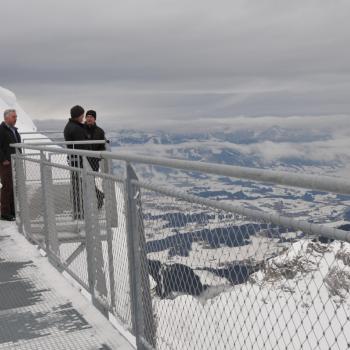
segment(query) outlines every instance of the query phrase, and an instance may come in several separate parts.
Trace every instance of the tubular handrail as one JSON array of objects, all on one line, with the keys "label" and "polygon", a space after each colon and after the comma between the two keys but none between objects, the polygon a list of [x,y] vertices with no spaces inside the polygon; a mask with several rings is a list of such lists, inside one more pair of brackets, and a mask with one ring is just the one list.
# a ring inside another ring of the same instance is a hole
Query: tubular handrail
[{"label": "tubular handrail", "polygon": [[[23,143],[30,143],[32,142],[34,144],[43,144],[47,142],[48,138],[46,137],[37,138],[29,137],[23,137],[22,140]],[[58,144],[56,143],[63,139],[63,137],[50,137],[51,143],[54,144]],[[57,142],[53,142],[55,141],[53,140],[57,140]],[[42,141],[44,142],[41,142]]]},{"label": "tubular handrail", "polygon": [[[39,145],[43,146],[54,145],[80,145],[101,144],[105,144],[109,143],[109,140],[88,140],[84,141],[63,141],[51,142],[29,142],[18,144],[23,146],[19,148],[28,148],[30,149],[32,148],[27,146],[34,146]],[[34,139],[34,138],[31,140],[43,140],[41,139]],[[14,147],[18,148],[14,144],[13,147]]]},{"label": "tubular handrail", "polygon": [[[188,171],[196,171],[219,176],[223,176],[268,183],[308,189],[341,194],[350,194],[350,181],[343,178],[305,174],[299,174],[287,172],[236,166],[211,163],[207,163],[199,161],[193,161],[144,156],[123,152],[92,151],[57,148],[54,152],[65,154],[69,154],[107,159],[146,164],[156,166],[160,166]],[[19,143],[10,145],[16,148],[25,148],[42,151],[52,152],[53,148],[25,143]],[[81,141],[74,144],[87,144],[92,143],[92,141]]]},{"label": "tubular handrail", "polygon": [[39,130],[37,131],[23,132],[19,131],[20,134],[22,135],[26,135],[43,134],[62,134],[62,131],[43,131]]}]

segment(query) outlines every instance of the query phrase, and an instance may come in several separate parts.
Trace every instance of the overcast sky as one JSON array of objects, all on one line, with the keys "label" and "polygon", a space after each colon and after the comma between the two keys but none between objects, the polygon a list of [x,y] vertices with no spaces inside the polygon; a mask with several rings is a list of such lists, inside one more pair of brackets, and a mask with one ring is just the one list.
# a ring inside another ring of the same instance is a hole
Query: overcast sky
[{"label": "overcast sky", "polygon": [[180,123],[187,120],[225,118],[241,116],[279,116],[348,115],[350,110],[350,1],[346,0],[185,0],[109,0],[105,1],[67,0],[5,0],[0,3],[1,10],[0,33],[0,85],[14,91],[26,111],[36,119],[67,118],[70,106],[80,104],[87,108],[97,109],[98,117],[107,121],[115,120],[116,125],[135,126]]}]

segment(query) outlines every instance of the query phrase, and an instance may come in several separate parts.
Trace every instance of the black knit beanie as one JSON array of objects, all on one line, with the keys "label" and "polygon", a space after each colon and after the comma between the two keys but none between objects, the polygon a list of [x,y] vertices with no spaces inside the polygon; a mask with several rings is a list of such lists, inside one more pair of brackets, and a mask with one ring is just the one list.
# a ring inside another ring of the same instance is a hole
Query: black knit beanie
[{"label": "black knit beanie", "polygon": [[72,107],[70,111],[71,117],[73,119],[79,118],[80,116],[84,114],[84,110],[81,106],[77,105],[73,107]]},{"label": "black knit beanie", "polygon": [[92,110],[90,110],[86,112],[86,116],[90,115],[91,116],[95,118],[95,120],[97,116],[96,111]]}]

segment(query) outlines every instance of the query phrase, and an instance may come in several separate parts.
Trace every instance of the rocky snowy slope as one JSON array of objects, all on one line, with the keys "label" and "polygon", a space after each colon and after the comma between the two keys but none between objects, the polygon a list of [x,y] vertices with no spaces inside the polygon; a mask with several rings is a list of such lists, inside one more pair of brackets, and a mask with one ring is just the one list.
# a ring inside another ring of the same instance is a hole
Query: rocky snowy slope
[{"label": "rocky snowy slope", "polygon": [[160,349],[176,348],[181,349],[296,349],[347,349],[350,343],[350,324],[349,320],[350,304],[350,266],[349,261],[350,245],[337,242],[324,244],[305,239],[291,245],[284,253],[268,261],[260,271],[251,275],[249,281],[243,284],[232,286],[211,298],[204,294],[200,297],[184,295],[165,300],[157,299],[155,303],[158,325],[158,333],[162,335],[159,344]]}]

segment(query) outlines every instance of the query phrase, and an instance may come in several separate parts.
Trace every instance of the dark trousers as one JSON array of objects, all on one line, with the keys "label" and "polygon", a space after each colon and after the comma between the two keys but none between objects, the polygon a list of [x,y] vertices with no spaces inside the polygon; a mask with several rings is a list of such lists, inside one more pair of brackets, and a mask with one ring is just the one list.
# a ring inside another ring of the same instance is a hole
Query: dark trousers
[{"label": "dark trousers", "polygon": [[100,164],[100,159],[96,158],[90,158],[89,156],[88,161],[93,171],[98,172],[99,172]]},{"label": "dark trousers", "polygon": [[[73,206],[73,219],[84,219],[84,208],[83,187],[83,183],[79,171],[72,171],[71,174],[72,198]],[[69,158],[68,157],[69,165],[76,168],[83,168],[83,160],[79,157],[73,156]],[[95,190],[96,194],[98,209],[102,208],[104,201],[104,194],[95,185]],[[88,158],[92,170],[98,172],[99,170],[99,163],[98,159],[94,158]]]},{"label": "dark trousers", "polygon": [[[84,213],[83,190],[83,184],[80,172],[78,171],[71,171],[70,175],[71,177],[71,198],[73,206],[73,219],[84,219]],[[70,166],[76,168],[83,168],[83,162],[82,158],[74,155],[69,155],[67,159]]]},{"label": "dark trousers", "polygon": [[73,209],[73,218],[78,220],[84,218],[84,210],[83,205],[84,207],[83,196],[83,185],[81,177],[79,172],[75,171],[72,171],[71,174],[72,195]]},{"label": "dark trousers", "polygon": [[14,195],[13,190],[13,186],[12,169],[11,164],[7,165],[0,164],[0,174],[2,187],[1,190],[1,215],[15,215]]}]

